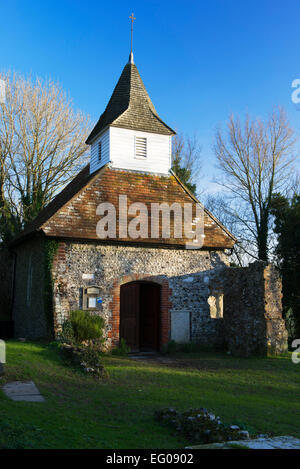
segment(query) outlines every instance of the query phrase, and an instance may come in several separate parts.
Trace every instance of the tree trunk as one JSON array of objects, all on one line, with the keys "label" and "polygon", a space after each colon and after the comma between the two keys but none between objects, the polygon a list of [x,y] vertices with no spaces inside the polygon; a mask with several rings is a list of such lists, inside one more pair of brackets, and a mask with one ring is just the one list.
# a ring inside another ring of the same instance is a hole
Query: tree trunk
[{"label": "tree trunk", "polygon": [[258,232],[258,237],[257,241],[258,247],[258,256],[260,260],[264,261],[268,261],[268,216],[264,215],[261,221],[261,223]]}]

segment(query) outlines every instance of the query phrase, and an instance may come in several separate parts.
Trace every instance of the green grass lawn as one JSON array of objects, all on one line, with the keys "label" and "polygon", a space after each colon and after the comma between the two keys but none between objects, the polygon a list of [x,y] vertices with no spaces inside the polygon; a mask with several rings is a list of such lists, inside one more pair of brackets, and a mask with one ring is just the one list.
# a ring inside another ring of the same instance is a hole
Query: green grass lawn
[{"label": "green grass lawn", "polygon": [[0,385],[13,380],[33,380],[46,399],[45,403],[12,402],[0,390],[0,447],[23,448],[101,448],[114,449],[149,448],[153,449],[182,448],[189,443],[154,420],[153,414],[156,409],[169,406],[182,410],[192,407],[205,407],[218,414],[225,423],[243,424],[255,432],[271,432],[277,435],[292,435],[300,438],[300,366],[292,363],[290,357],[272,358],[238,359],[222,354],[203,353],[175,355],[176,361],[171,365],[134,361],[128,358],[105,356],[103,360],[111,378],[103,382],[65,365],[56,347],[52,345],[9,341],[7,345],[7,356],[6,375],[0,378]]}]

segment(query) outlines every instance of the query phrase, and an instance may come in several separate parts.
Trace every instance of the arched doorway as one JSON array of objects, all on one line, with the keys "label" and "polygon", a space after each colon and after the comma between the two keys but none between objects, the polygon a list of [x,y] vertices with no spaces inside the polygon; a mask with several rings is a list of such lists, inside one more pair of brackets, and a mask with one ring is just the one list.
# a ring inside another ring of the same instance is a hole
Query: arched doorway
[{"label": "arched doorway", "polygon": [[160,345],[160,310],[161,286],[155,283],[144,281],[137,281],[121,285],[120,294],[120,340],[122,337],[133,352],[139,350],[144,351],[158,350]]}]

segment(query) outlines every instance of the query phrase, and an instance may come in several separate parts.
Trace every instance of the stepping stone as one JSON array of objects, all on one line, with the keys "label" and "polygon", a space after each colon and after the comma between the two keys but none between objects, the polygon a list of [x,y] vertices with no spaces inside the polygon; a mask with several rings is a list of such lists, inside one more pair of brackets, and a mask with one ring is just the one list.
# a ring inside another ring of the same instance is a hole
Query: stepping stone
[{"label": "stepping stone", "polygon": [[42,396],[33,381],[29,381],[25,382],[15,381],[17,382],[13,382],[5,384],[2,389],[7,397],[15,401],[41,402],[45,401],[44,397]]},{"label": "stepping stone", "polygon": [[221,443],[208,444],[204,445],[199,445],[186,448],[187,449],[227,449],[238,448],[239,445],[241,448],[254,449],[300,449],[300,439],[290,436],[279,436],[281,437],[260,438],[247,440],[233,441]]}]

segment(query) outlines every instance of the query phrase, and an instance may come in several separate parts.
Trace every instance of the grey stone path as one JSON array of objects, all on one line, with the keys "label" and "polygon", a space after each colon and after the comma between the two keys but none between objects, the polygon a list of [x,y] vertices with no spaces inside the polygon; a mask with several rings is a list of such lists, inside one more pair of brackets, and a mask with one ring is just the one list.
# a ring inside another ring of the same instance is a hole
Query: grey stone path
[{"label": "grey stone path", "polygon": [[33,381],[29,381],[25,382],[15,381],[17,382],[13,382],[5,384],[2,389],[6,396],[15,401],[41,402],[45,401],[44,397],[42,396]]},{"label": "grey stone path", "polygon": [[190,449],[231,449],[232,445],[235,449],[240,445],[242,449],[246,447],[249,449],[300,449],[300,440],[294,437],[288,436],[279,436],[281,437],[265,438],[259,438],[251,440],[233,441],[229,442],[219,443],[204,445],[199,445],[187,448]]}]

